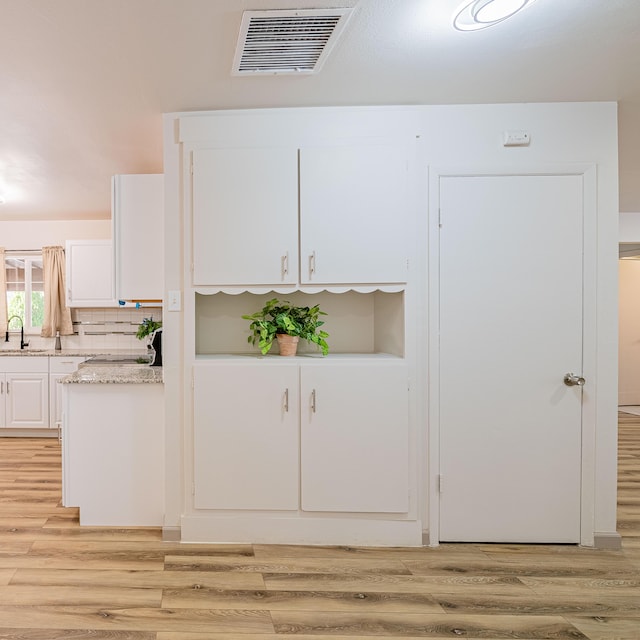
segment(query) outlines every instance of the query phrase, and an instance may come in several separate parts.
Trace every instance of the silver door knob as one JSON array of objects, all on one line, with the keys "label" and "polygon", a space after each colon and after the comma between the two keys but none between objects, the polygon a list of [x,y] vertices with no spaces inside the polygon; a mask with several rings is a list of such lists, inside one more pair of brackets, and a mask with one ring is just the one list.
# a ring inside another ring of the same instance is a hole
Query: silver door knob
[{"label": "silver door knob", "polygon": [[570,386],[583,386],[585,383],[585,379],[572,373],[567,373],[564,377],[563,381],[565,385]]}]

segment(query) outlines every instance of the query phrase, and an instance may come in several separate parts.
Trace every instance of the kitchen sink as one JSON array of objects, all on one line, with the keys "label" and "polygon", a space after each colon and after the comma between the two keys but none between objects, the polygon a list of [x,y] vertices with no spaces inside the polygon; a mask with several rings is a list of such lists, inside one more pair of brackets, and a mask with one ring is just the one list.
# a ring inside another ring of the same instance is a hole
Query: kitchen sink
[{"label": "kitchen sink", "polygon": [[119,355],[98,355],[87,360],[80,366],[95,366],[93,365],[109,366],[132,365],[145,366],[150,364],[150,360],[149,356],[141,355],[131,355],[127,356]]}]

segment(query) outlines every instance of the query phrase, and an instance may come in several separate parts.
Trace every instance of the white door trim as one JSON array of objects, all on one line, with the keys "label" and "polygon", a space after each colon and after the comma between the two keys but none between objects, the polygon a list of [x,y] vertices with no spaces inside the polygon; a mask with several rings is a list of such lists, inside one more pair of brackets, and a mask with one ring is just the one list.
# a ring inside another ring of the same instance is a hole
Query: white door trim
[{"label": "white door trim", "polygon": [[582,407],[581,500],[580,545],[593,547],[595,528],[595,437],[596,433],[597,337],[596,313],[597,305],[597,169],[594,163],[571,163],[558,165],[550,164],[537,165],[478,167],[429,167],[428,226],[428,371],[428,439],[427,476],[429,545],[439,545],[439,531],[440,527],[438,482],[440,473],[440,422],[439,389],[440,353],[439,345],[440,255],[439,236],[440,178],[447,177],[575,175],[582,177],[584,215],[583,240],[583,375],[587,381],[583,391]]}]

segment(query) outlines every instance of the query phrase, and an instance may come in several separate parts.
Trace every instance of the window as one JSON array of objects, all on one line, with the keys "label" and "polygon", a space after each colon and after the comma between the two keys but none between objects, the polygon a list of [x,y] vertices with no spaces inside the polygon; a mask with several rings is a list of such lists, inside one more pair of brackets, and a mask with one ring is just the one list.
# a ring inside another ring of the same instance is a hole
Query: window
[{"label": "window", "polygon": [[[42,325],[44,313],[44,298],[43,263],[41,254],[34,255],[10,255],[5,257],[5,262],[7,290],[7,310],[8,318],[12,318],[9,324],[9,330],[19,330],[22,321],[25,333],[36,333]],[[18,316],[19,320],[12,316]]]}]

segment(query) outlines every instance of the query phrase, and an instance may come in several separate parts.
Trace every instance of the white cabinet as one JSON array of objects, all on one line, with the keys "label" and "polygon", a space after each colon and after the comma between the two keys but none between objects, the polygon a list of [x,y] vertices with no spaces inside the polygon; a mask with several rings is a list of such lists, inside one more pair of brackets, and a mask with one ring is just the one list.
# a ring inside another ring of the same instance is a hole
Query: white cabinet
[{"label": "white cabinet", "polygon": [[408,266],[408,164],[407,147],[396,143],[304,148],[300,150],[300,279],[302,284],[406,282]]},{"label": "white cabinet", "polygon": [[67,307],[107,307],[116,306],[112,245],[110,240],[67,240],[66,245],[66,263]]},{"label": "white cabinet", "polygon": [[59,383],[59,380],[76,371],[80,363],[87,359],[82,357],[54,356],[50,358],[49,367],[49,424],[50,428],[57,428],[62,421],[62,393],[63,385]]},{"label": "white cabinet", "polygon": [[296,148],[250,148],[246,149],[202,149],[193,151],[193,279],[195,285],[223,284],[227,285],[294,284],[298,281],[298,196],[297,192],[298,160]]},{"label": "white cabinet", "polygon": [[48,357],[25,356],[23,357],[6,357],[0,358],[0,418],[2,422],[1,426],[7,428],[49,428],[49,388]]},{"label": "white cabinet", "polygon": [[90,384],[72,383],[63,385],[64,411],[63,438],[63,505],[80,507],[80,524],[92,526],[162,526],[164,513],[164,451],[163,384]]},{"label": "white cabinet", "polygon": [[301,366],[301,508],[306,511],[403,513],[409,510],[408,377],[406,363],[399,361],[378,361],[374,363],[347,363],[319,366]]},{"label": "white cabinet", "polygon": [[194,501],[196,509],[255,509],[296,510],[298,506],[298,373],[296,367],[274,363],[266,367],[239,363],[227,363],[194,367],[194,452],[195,456]]},{"label": "white cabinet", "polygon": [[276,359],[246,364],[235,360],[195,365],[194,370],[194,507],[200,509],[302,510],[310,512],[403,513],[408,512],[408,372],[404,362],[392,359],[385,361],[369,359],[332,364],[325,361],[298,364],[305,359],[281,361]]},{"label": "white cabinet", "polygon": [[195,149],[192,154],[193,172],[192,195],[193,285],[256,285],[352,283],[406,283],[408,266],[408,145],[395,142],[302,148]]},{"label": "white cabinet", "polygon": [[160,174],[142,174],[140,175],[115,175],[112,180],[112,229],[115,275],[116,300],[163,300],[164,212],[164,176]]}]

